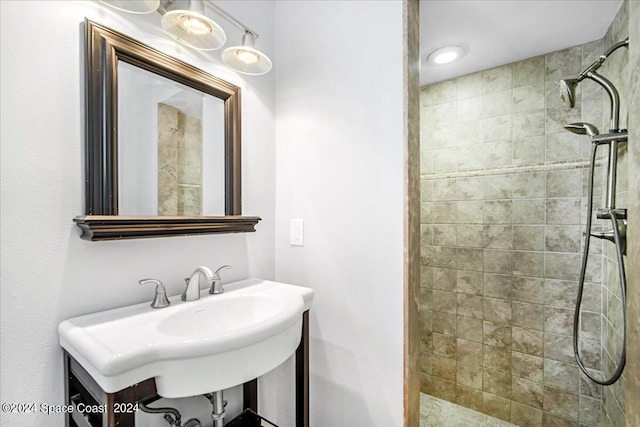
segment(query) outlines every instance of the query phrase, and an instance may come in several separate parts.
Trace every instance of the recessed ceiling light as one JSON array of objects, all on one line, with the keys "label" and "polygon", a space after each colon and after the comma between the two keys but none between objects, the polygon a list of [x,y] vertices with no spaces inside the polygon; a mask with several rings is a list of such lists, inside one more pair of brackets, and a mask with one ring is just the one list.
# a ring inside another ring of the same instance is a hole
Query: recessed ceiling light
[{"label": "recessed ceiling light", "polygon": [[459,45],[450,45],[448,46],[442,47],[431,52],[427,57],[427,64],[432,65],[442,65],[450,63],[461,58],[466,54],[466,50],[463,46]]}]

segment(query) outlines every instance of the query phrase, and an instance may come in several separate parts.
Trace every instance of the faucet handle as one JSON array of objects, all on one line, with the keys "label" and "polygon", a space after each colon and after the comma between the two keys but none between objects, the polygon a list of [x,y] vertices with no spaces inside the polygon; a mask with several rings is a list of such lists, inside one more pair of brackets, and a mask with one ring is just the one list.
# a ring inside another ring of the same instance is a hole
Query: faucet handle
[{"label": "faucet handle", "polygon": [[224,265],[222,266],[216,270],[215,269],[214,275],[218,276],[219,278],[219,272],[224,269],[230,269],[231,267],[231,265]]},{"label": "faucet handle", "polygon": [[219,294],[224,292],[224,290],[222,286],[222,280],[220,276],[219,272],[224,269],[230,269],[232,265],[223,265],[223,266],[219,268],[214,272],[213,279],[209,292],[211,294]]},{"label": "faucet handle", "polygon": [[170,302],[166,295],[166,288],[160,280],[154,279],[143,279],[138,281],[140,285],[151,284],[155,284],[156,286],[154,298],[151,304],[150,304],[153,309],[162,308],[169,306]]}]

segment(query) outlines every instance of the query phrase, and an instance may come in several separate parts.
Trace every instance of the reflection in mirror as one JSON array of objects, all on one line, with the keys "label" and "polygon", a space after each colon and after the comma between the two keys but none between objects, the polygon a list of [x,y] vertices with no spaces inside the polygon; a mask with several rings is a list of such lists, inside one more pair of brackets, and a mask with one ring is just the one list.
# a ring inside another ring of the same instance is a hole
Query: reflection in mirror
[{"label": "reflection in mirror", "polygon": [[225,215],[224,101],[120,60],[118,66],[118,197],[119,215],[178,216],[188,215],[205,216]]}]

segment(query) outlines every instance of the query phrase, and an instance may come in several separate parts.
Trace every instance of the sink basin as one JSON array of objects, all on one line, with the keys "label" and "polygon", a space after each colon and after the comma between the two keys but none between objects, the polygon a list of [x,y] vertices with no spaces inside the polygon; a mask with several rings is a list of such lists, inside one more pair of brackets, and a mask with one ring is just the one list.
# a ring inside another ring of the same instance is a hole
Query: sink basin
[{"label": "sink basin", "polygon": [[237,334],[241,333],[242,329],[255,327],[259,323],[276,316],[280,313],[287,311],[286,303],[291,304],[290,309],[298,308],[298,301],[292,302],[282,297],[269,295],[244,295],[240,294],[223,299],[212,298],[205,303],[195,306],[188,304],[165,317],[158,325],[158,331],[165,335],[185,337],[202,337],[207,336],[212,337],[233,332]]},{"label": "sink basin", "polygon": [[312,289],[254,278],[224,285],[225,293],[211,296],[201,289],[201,299],[189,302],[180,301],[180,296],[170,298],[171,306],[161,309],[153,309],[146,303],[91,314],[67,320],[59,324],[60,345],[89,372],[105,392],[112,393],[152,377],[155,378],[158,394],[169,399],[197,395],[232,387],[260,376],[278,366],[294,353],[300,341],[302,324],[302,313],[310,308],[313,298]]}]

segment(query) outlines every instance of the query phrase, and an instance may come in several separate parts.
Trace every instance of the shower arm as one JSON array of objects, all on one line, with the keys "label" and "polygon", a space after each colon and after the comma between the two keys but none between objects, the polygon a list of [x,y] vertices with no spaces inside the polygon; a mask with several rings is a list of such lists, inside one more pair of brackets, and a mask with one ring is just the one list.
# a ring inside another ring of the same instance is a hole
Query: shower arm
[{"label": "shower arm", "polygon": [[588,77],[589,73],[594,72],[599,69],[608,57],[616,50],[622,47],[628,47],[629,43],[629,38],[627,37],[626,39],[617,43],[612,46],[605,52],[593,63],[579,74],[576,80],[579,82]]},{"label": "shower arm", "polygon": [[619,96],[618,92],[612,83],[607,79],[603,76],[594,71],[590,71],[586,74],[586,78],[594,81],[604,88],[608,95],[609,95],[611,107],[611,111],[610,132],[619,132],[619,115],[620,105]]}]

